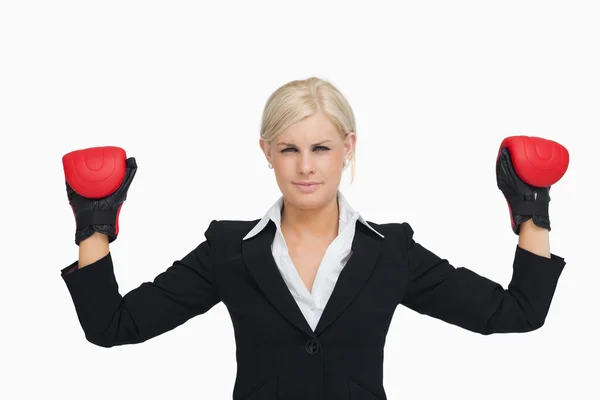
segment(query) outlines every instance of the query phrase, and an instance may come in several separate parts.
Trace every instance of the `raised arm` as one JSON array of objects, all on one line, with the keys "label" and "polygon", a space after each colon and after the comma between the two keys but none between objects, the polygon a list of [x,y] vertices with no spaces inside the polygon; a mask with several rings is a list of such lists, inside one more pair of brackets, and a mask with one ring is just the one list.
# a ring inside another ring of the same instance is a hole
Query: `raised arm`
[{"label": "raised arm", "polygon": [[[173,264],[151,282],[145,282],[121,297],[115,277],[110,251],[102,256],[104,245],[102,236],[93,236],[81,242],[83,246],[97,246],[93,251],[61,270],[61,275],[71,295],[79,321],[88,341],[101,347],[111,347],[119,345],[140,343],[173,329],[195,316],[205,313],[220,301],[213,277],[213,254],[211,236],[213,221],[205,233],[206,239],[184,257]],[[86,265],[80,262],[88,256],[88,261],[99,255],[100,258]],[[77,268],[79,263],[86,266]]]},{"label": "raised arm", "polygon": [[[535,330],[543,326],[560,276],[566,263],[563,258],[552,254],[548,257],[536,254],[517,245],[514,258],[512,278],[506,289],[499,284],[464,267],[455,267],[414,240],[414,231],[408,223],[403,223],[405,243],[405,253],[410,273],[408,286],[401,304],[424,315],[428,315],[471,331],[485,335],[496,333],[526,332]],[[495,262],[492,255],[482,260],[482,264]],[[532,234],[523,226],[520,235],[528,235]]]}]

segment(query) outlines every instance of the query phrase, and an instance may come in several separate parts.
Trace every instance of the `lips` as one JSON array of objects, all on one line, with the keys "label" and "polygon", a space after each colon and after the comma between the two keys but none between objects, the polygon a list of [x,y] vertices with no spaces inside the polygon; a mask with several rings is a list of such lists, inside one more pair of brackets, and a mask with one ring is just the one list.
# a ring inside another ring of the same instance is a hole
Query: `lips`
[{"label": "lips", "polygon": [[305,183],[294,183],[298,190],[304,193],[311,193],[317,190],[320,185],[320,183],[307,184]]}]

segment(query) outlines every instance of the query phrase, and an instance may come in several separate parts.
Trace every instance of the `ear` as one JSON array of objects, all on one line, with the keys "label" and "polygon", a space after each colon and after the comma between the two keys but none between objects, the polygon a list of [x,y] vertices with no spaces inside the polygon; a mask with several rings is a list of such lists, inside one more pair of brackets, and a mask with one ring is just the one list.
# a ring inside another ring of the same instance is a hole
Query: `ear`
[{"label": "ear", "polygon": [[352,153],[354,152],[356,144],[357,137],[355,133],[356,132],[350,132],[346,134],[344,141],[345,153],[345,157],[349,159]]},{"label": "ear", "polygon": [[262,138],[259,138],[259,145],[264,154],[267,159],[268,162],[271,162],[270,158],[271,146],[269,142]]}]

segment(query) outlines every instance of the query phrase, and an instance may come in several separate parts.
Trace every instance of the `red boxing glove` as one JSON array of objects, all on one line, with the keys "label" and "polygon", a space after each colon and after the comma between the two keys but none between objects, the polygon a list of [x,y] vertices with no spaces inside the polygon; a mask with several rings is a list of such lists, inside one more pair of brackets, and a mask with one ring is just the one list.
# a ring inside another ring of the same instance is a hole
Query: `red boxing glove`
[{"label": "red boxing glove", "polygon": [[556,142],[538,137],[520,136],[511,136],[504,139],[501,143],[496,162],[496,174],[498,187],[503,193],[508,204],[512,230],[515,234],[519,234],[519,225],[530,218],[538,226],[551,230],[549,215],[550,187],[561,179],[567,169],[569,162],[569,153],[565,147]]},{"label": "red boxing glove", "polygon": [[95,147],[75,151],[65,154],[62,159],[66,182],[67,195],[75,217],[76,223],[75,241],[77,245],[97,231],[108,235],[110,243],[117,239],[119,231],[118,217],[123,203],[126,199],[128,190],[137,170],[135,158],[126,159],[126,153],[122,148],[111,146]]}]

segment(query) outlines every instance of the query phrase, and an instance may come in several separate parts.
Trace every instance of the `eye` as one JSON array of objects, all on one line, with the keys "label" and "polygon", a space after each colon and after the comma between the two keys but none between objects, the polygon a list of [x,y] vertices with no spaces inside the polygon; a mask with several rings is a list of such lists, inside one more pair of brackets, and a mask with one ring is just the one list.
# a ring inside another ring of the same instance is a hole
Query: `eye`
[{"label": "eye", "polygon": [[314,149],[323,149],[318,151],[326,151],[330,149],[324,146],[318,146]]}]

